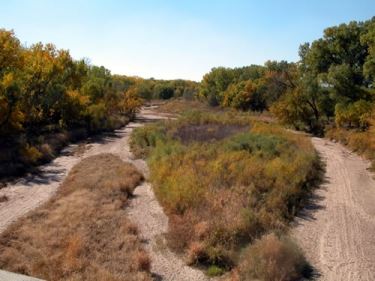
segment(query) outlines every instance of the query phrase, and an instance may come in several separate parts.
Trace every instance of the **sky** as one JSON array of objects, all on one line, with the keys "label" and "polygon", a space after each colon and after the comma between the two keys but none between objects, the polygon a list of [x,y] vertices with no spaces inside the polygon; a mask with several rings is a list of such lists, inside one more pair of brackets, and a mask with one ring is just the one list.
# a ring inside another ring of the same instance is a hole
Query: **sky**
[{"label": "sky", "polygon": [[92,64],[105,66],[114,74],[133,75],[146,78],[169,79],[179,78],[200,81],[203,75],[216,66],[235,67],[253,64],[262,64],[268,60],[280,60],[297,61],[299,44],[321,38],[324,28],[353,20],[362,21],[375,16],[375,0],[212,0],[66,0],[62,1],[49,0],[0,0],[0,28],[13,29],[16,35],[24,45],[29,46],[36,42],[53,43],[59,48],[69,49],[72,56],[76,59],[88,58]]}]

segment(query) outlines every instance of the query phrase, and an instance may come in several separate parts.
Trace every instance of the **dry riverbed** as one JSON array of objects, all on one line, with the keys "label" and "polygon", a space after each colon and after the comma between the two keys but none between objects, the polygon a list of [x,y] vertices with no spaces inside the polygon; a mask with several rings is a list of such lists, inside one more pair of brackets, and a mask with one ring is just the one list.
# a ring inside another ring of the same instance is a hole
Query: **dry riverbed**
[{"label": "dry riverbed", "polygon": [[[315,193],[310,205],[297,218],[292,232],[316,270],[317,279],[327,281],[341,280],[346,281],[352,280],[365,281],[375,280],[375,245],[374,241],[375,225],[375,182],[372,175],[368,170],[369,162],[349,151],[341,145],[324,139],[312,138],[312,142],[326,164],[325,182]],[[113,133],[94,138],[82,145],[71,145],[64,150],[61,156],[52,162],[41,167],[39,174],[26,176],[8,184],[5,188],[0,189],[0,210],[0,233],[6,229],[11,223],[50,199],[73,166],[86,157],[102,153],[111,153],[118,156],[123,160],[132,163],[147,176],[148,172],[146,163],[142,160],[135,160],[130,152],[129,143],[129,136],[134,128],[154,120],[168,117],[168,116],[154,113],[151,109],[143,109],[136,121]],[[152,272],[157,280],[207,280],[206,276],[199,270],[186,266],[184,262],[166,247],[164,235],[168,228],[168,220],[157,200],[149,183],[145,182],[135,190],[135,196],[131,201],[127,211],[130,220],[137,224],[146,249],[152,258]]]},{"label": "dry riverbed", "polygon": [[[145,161],[134,159],[130,151],[129,142],[129,136],[134,128],[155,120],[169,117],[169,115],[155,113],[150,109],[144,108],[140,113],[135,121],[130,123],[125,127],[112,133],[101,136],[88,141],[85,145],[71,145],[64,150],[61,156],[50,163],[40,167],[40,173],[36,175],[30,175],[7,184],[6,188],[0,189],[0,197],[8,198],[0,203],[0,233],[19,218],[47,201],[52,197],[73,166],[84,158],[103,153],[110,153],[118,156],[124,161],[132,163],[147,176],[148,172]],[[150,184],[145,182],[135,190],[135,195],[128,207],[129,219],[139,227],[144,245],[151,257],[152,266],[151,270],[156,280],[179,280],[184,281],[207,280],[206,276],[200,271],[185,265],[184,261],[169,250],[165,245],[164,235],[168,229],[168,219],[155,197]]]}]

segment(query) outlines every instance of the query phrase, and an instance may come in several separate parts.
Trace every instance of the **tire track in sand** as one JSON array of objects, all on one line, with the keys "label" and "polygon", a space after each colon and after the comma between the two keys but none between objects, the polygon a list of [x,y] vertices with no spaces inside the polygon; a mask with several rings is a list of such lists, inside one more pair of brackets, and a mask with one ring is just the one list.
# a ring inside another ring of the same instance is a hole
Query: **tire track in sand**
[{"label": "tire track in sand", "polygon": [[326,171],[325,180],[321,187],[315,191],[311,203],[300,215],[295,221],[295,228],[291,231],[304,251],[308,259],[316,269],[319,280],[330,281],[375,281],[375,182],[371,173],[367,170],[370,163],[357,155],[350,152],[340,144],[318,138],[312,138],[313,144],[326,164]]}]

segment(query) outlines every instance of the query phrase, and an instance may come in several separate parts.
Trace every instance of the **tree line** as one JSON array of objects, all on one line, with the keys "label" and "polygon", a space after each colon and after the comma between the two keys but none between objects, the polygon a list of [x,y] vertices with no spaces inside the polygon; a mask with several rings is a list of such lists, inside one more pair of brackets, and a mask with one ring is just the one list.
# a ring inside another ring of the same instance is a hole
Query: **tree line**
[{"label": "tree line", "polygon": [[369,121],[374,105],[375,47],[375,18],[362,22],[354,21],[325,29],[323,37],[310,43],[302,44],[299,49],[300,60],[295,63],[268,61],[263,66],[255,65],[239,68],[226,68],[222,67],[214,68],[202,78],[199,96],[206,100],[212,105],[218,105],[245,110],[253,110],[257,111],[270,110],[283,123],[318,134],[322,134],[327,125],[332,124],[341,127],[365,130],[369,127]]},{"label": "tree line", "polygon": [[[23,45],[11,30],[0,29],[0,166],[9,168],[9,162],[21,166],[40,163],[40,159],[49,158],[69,139],[68,133],[84,129],[84,135],[95,132],[119,128],[133,118],[138,108],[142,105],[143,99],[166,99],[179,96],[187,98],[194,96],[198,89],[198,84],[190,81],[178,80],[169,81],[114,75],[105,67],[92,65],[86,60],[74,60],[68,50],[59,49],[52,44],[37,43],[28,47]],[[53,144],[45,138],[55,133]],[[60,140],[56,137],[59,132],[67,134]]]},{"label": "tree line", "polygon": [[0,30],[0,137],[12,136],[27,131],[38,132],[42,130],[50,130],[60,128],[70,128],[80,126],[86,126],[92,130],[103,129],[112,126],[116,118],[123,115],[130,115],[138,105],[137,97],[124,91],[117,91],[113,86],[113,78],[107,68],[89,65],[85,60],[75,61],[67,50],[57,49],[54,45],[38,43],[28,47],[22,46],[12,31]]},{"label": "tree line", "polygon": [[114,75],[115,85],[117,89],[129,89],[134,92],[138,96],[145,100],[165,100],[173,98],[181,98],[189,100],[193,99],[197,96],[199,89],[199,83],[194,81],[184,80],[180,79],[172,80],[161,80],[152,78],[148,79],[144,79],[139,77],[131,77],[116,75]]}]

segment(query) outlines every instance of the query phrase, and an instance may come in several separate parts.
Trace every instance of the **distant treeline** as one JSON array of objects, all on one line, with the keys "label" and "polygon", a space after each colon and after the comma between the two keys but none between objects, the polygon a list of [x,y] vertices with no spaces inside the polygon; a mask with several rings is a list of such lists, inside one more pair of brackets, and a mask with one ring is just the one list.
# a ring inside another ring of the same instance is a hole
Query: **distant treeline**
[{"label": "distant treeline", "polygon": [[114,87],[119,90],[130,90],[143,99],[147,100],[158,99],[164,100],[172,98],[182,98],[190,100],[196,98],[199,91],[199,83],[192,81],[179,79],[175,80],[158,80],[153,78],[147,79],[136,77],[131,77],[125,76],[115,75],[113,76],[114,82]]},{"label": "distant treeline", "polygon": [[235,69],[221,67],[215,68],[203,77],[200,90],[200,97],[205,99],[212,105],[218,105],[245,110],[253,110],[257,111],[270,110],[284,123],[292,125],[297,128],[321,134],[329,124],[334,124],[339,127],[351,128],[366,130],[371,122],[370,118],[374,105],[375,51],[375,17],[370,20],[362,22],[355,21],[326,29],[322,38],[309,43],[301,44],[299,52],[300,60],[296,63],[269,61],[263,66],[253,65]]},{"label": "distant treeline", "polygon": [[112,75],[107,68],[90,65],[86,60],[74,60],[67,50],[57,49],[54,45],[38,43],[29,47],[23,46],[12,31],[0,29],[0,176],[13,173],[26,167],[53,158],[58,150],[71,140],[84,137],[90,133],[118,128],[127,123],[142,104],[142,98],[147,99],[157,98],[166,99],[176,96],[180,96],[188,98],[194,96],[199,88],[197,83],[183,80],[169,81],[164,81],[152,79],[146,80],[140,78]]}]

